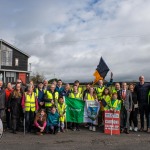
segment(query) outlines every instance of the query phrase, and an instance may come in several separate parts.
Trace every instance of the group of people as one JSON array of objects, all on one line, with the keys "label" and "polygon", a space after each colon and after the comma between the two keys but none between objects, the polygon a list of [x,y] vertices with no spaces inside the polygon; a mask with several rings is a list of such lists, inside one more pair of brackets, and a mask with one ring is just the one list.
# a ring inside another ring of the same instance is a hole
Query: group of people
[{"label": "group of people", "polygon": [[[59,132],[65,132],[65,126],[67,126],[74,131],[80,131],[80,124],[76,123],[66,123],[66,109],[67,107],[65,103],[64,98],[65,97],[75,98],[83,101],[90,100],[96,101],[100,103],[100,109],[98,117],[98,127],[104,124],[105,117],[104,116],[104,111],[109,110],[114,111],[120,111],[120,133],[124,132],[128,135],[130,130],[134,130],[136,132],[139,130],[144,131],[144,117],[145,115],[147,124],[146,127],[148,132],[150,132],[150,104],[149,100],[150,96],[150,83],[145,83],[144,76],[139,76],[139,81],[136,85],[132,84],[127,85],[124,81],[122,84],[116,82],[113,88],[113,84],[112,73],[111,78],[109,82],[104,85],[103,80],[99,80],[97,87],[87,83],[84,89],[81,85],[77,79],[72,86],[68,83],[63,86],[62,80],[54,81],[49,85],[47,80],[40,82],[39,81],[37,86],[33,85],[35,84],[31,80],[27,87],[22,85],[22,80],[18,79],[15,86],[12,87],[11,83],[7,83],[7,88],[2,87],[4,82],[0,81],[0,119],[6,119],[6,128],[11,129],[15,135],[25,120],[24,127],[26,132],[30,132],[35,131],[38,135],[42,135],[44,133],[48,133],[55,134]],[[96,125],[88,123],[85,125],[88,126],[89,130],[96,131]],[[138,130],[138,112],[140,114],[140,118],[141,126]]]}]

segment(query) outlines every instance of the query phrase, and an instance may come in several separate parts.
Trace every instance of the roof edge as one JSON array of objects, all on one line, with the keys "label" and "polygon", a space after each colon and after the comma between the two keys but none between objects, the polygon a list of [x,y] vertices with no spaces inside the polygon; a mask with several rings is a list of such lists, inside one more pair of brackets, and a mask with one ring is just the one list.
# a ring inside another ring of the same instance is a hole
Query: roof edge
[{"label": "roof edge", "polygon": [[24,52],[11,44],[2,39],[0,39],[0,41],[6,44],[20,52],[25,55],[26,55],[29,59],[30,55]]}]

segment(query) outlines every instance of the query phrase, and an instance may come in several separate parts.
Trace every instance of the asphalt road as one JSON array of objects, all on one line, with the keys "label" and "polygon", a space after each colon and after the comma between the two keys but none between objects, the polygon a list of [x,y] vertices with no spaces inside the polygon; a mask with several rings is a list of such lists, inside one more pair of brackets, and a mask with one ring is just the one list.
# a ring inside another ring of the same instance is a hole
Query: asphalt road
[{"label": "asphalt road", "polygon": [[19,132],[19,133],[15,135],[7,131],[0,140],[0,150],[50,150],[48,149],[55,150],[78,150],[82,149],[91,150],[99,149],[112,150],[146,150],[150,149],[150,134],[142,132],[133,133],[135,132],[133,132],[128,135],[124,134],[119,135],[105,135],[105,134],[98,131],[96,132],[88,131],[88,129],[81,129],[81,131],[74,131],[68,130],[67,132],[63,133],[59,133],[56,135],[47,134],[42,136],[40,136],[33,134],[29,134],[29,133],[24,136],[22,132]]}]

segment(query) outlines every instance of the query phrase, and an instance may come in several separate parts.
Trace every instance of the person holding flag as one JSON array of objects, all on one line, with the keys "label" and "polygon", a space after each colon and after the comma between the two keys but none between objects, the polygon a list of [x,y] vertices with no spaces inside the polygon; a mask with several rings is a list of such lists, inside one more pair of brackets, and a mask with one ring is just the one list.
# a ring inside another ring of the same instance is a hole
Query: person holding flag
[{"label": "person holding flag", "polygon": [[[89,109],[88,107],[89,114],[90,112],[89,119],[90,117],[89,129],[90,131],[94,131],[95,132],[96,131],[96,127],[95,123],[97,120],[97,110],[95,109],[98,109],[94,107],[90,107]],[[84,101],[94,101],[98,102],[97,96],[94,90],[94,87],[92,86],[90,86],[89,91],[89,93],[86,93],[84,99]]]},{"label": "person holding flag", "polygon": [[[82,94],[78,91],[78,87],[79,86],[75,85],[73,86],[73,90],[69,95],[70,98],[75,98],[81,100],[82,100],[82,96],[83,98]],[[75,122],[71,123],[72,125],[71,126],[73,127],[71,127],[73,131],[80,131],[79,127],[79,123],[76,123]]]},{"label": "person holding flag", "polygon": [[[110,70],[105,62],[102,57],[101,57],[100,61],[98,65],[94,74],[93,74],[95,77],[95,81],[94,79],[93,85],[97,83],[98,81],[98,87],[95,88],[95,89],[97,96],[97,97],[100,102],[101,105],[102,94],[105,88],[105,87],[109,87],[113,82],[113,74],[111,71],[111,75],[110,82],[109,82],[105,85],[104,86],[103,81],[107,74],[109,70]],[[98,121],[99,119],[99,124],[102,124],[102,106],[101,109],[99,113],[99,117]]]}]

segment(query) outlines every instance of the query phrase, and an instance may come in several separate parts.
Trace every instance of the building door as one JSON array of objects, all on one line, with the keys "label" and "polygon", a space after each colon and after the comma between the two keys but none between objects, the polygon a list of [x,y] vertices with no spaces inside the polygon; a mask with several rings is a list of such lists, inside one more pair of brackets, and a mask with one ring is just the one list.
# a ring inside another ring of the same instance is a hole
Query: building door
[{"label": "building door", "polygon": [[26,73],[19,73],[19,80],[20,78],[25,85],[26,83]]}]

